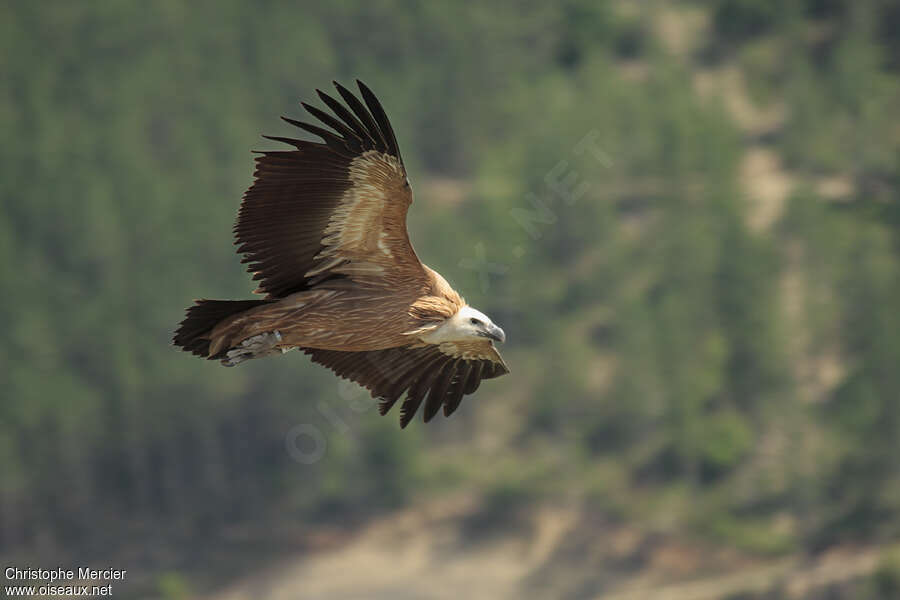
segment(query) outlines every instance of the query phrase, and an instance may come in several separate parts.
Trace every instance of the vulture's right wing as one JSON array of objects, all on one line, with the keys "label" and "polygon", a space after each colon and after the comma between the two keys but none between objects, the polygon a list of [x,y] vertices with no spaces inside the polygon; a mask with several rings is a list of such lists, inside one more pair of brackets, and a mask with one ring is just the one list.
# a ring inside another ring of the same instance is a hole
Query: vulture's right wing
[{"label": "vulture's right wing", "polygon": [[257,159],[254,184],[245,193],[235,228],[236,242],[255,279],[262,280],[258,289],[272,299],[310,288],[323,281],[348,278],[356,285],[393,288],[419,284],[428,278],[407,237],[406,214],[413,197],[393,130],[380,103],[365,85],[358,82],[363,101],[335,82],[336,87],[347,106],[319,90],[320,99],[333,111],[335,116],[304,103],[306,110],[330,129],[289,119],[284,120],[323,139],[324,143],[265,136],[294,146],[297,150],[264,152]]}]

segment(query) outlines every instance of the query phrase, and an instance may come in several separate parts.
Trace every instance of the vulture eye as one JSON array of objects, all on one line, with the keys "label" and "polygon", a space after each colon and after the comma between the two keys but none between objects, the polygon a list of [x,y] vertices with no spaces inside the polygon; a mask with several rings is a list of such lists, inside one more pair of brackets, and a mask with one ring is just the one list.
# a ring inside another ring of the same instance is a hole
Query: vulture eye
[{"label": "vulture eye", "polygon": [[476,325],[481,325],[482,323],[479,319],[475,318],[471,318],[470,321],[471,324]]}]

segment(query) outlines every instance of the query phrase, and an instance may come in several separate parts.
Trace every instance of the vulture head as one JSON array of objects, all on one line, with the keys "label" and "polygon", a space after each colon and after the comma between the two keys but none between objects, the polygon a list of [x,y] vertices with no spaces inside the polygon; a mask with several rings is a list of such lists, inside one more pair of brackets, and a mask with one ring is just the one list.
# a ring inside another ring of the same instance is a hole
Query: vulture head
[{"label": "vulture head", "polygon": [[477,341],[486,338],[499,342],[505,342],[505,334],[503,330],[492,322],[485,314],[471,307],[466,305],[428,334],[421,338],[428,343],[437,344],[445,342],[456,342]]}]

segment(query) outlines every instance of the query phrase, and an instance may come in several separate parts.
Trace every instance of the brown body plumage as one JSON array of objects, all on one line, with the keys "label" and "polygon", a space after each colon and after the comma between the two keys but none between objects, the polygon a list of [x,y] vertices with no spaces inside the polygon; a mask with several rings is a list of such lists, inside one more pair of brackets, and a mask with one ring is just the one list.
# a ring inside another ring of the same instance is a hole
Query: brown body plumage
[{"label": "brown body plumage", "polygon": [[380,400],[383,414],[406,392],[400,423],[405,427],[424,400],[426,422],[442,407],[447,416],[455,410],[463,395],[474,392],[481,380],[509,372],[491,340],[504,340],[503,332],[465,302],[438,273],[421,263],[409,242],[405,218],[413,197],[392,128],[379,102],[363,84],[358,83],[364,103],[342,86],[335,84],[347,107],[320,91],[319,95],[336,116],[304,104],[308,111],[331,130],[289,119],[285,120],[322,138],[324,143],[270,137],[294,146],[296,150],[267,152],[258,157],[254,183],[245,194],[235,228],[239,249],[266,297],[262,300],[236,301],[201,300],[190,308],[173,341],[185,350],[232,365],[254,358],[300,348],[313,360],[366,387]]}]

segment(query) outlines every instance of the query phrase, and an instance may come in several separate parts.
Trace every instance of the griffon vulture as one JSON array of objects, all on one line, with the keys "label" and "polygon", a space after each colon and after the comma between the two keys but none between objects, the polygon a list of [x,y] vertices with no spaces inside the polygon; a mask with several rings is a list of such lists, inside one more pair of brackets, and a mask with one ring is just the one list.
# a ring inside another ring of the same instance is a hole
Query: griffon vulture
[{"label": "griffon vulture", "polygon": [[325,127],[283,118],[286,122],[323,139],[319,142],[264,136],[291,145],[294,149],[258,153],[253,185],[245,192],[234,229],[238,250],[265,298],[253,300],[199,300],[189,308],[174,337],[175,346],[231,367],[247,360],[299,349],[320,364],[370,390],[383,415],[406,393],[400,416],[401,428],[408,424],[424,401],[424,422],[428,422],[442,406],[445,416],[455,411],[463,396],[475,392],[481,381],[506,374],[509,370],[492,342],[503,342],[506,334],[485,315],[467,304],[439,273],[422,264],[409,242],[405,219],[413,196],[395,136],[381,104],[365,85],[357,81],[362,100],[336,82],[335,87],[346,105],[319,90],[318,95],[334,115],[303,102],[303,107]]}]

